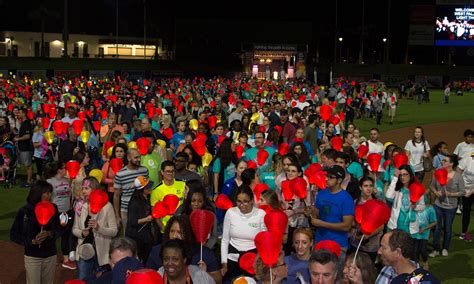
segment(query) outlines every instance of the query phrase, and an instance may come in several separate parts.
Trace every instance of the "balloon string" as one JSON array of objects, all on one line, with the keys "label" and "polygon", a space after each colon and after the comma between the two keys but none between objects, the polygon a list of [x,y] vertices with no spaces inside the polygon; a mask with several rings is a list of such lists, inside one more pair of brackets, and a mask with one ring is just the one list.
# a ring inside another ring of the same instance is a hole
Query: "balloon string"
[{"label": "balloon string", "polygon": [[273,282],[272,268],[270,265],[270,284],[274,283]]},{"label": "balloon string", "polygon": [[353,259],[352,264],[355,265],[356,260],[360,247],[365,235],[363,234],[360,241],[358,245]]},{"label": "balloon string", "polygon": [[[43,231],[43,226],[41,226],[41,230],[40,233],[44,232]],[[39,248],[41,248],[41,242],[39,245]]]},{"label": "balloon string", "polygon": [[445,184],[443,187],[445,196],[446,196],[447,205],[450,206],[449,198],[447,196],[447,192]]},{"label": "balloon string", "polygon": [[143,225],[141,227],[137,232],[140,232],[145,226],[149,224],[148,222]]},{"label": "balloon string", "polygon": [[200,261],[202,262],[203,249],[203,245],[201,242],[200,249]]}]

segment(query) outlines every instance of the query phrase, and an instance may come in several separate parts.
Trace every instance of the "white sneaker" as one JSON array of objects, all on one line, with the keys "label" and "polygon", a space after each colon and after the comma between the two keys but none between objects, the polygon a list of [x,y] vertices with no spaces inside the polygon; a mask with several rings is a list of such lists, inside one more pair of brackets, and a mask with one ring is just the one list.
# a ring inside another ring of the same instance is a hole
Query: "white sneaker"
[{"label": "white sneaker", "polygon": [[429,257],[434,257],[439,256],[439,251],[433,250],[435,251],[431,251],[433,252],[429,254]]},{"label": "white sneaker", "polygon": [[446,256],[444,257],[448,256],[448,250],[444,249],[442,251],[442,256]]},{"label": "white sneaker", "polygon": [[75,261],[75,251],[70,251],[69,256],[69,260],[74,261]]},{"label": "white sneaker", "polygon": [[461,207],[458,207],[456,213],[457,215],[461,215],[462,213],[462,212],[460,208]]}]

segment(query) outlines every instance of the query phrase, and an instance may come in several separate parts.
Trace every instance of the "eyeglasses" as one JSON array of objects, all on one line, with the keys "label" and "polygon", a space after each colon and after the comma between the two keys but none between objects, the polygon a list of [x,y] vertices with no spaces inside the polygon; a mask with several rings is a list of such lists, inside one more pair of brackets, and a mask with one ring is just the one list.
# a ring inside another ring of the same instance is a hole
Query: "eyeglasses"
[{"label": "eyeglasses", "polygon": [[247,205],[251,202],[250,200],[240,201],[242,200],[237,200],[236,203],[239,207],[241,205],[245,206]]},{"label": "eyeglasses", "polygon": [[400,176],[410,176],[410,174],[408,173],[401,173]]},{"label": "eyeglasses", "polygon": [[327,179],[334,179],[338,177],[330,175],[329,175],[328,174]]}]

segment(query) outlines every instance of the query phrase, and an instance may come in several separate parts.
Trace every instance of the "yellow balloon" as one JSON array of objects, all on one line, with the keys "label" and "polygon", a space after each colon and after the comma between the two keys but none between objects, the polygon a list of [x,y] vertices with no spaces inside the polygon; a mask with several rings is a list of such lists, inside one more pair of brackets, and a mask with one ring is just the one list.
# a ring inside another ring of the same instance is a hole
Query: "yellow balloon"
[{"label": "yellow balloon", "polygon": [[70,100],[73,104],[76,100],[76,96],[70,96]]},{"label": "yellow balloon", "polygon": [[54,131],[48,131],[43,134],[43,135],[48,144],[52,144],[54,139],[54,135],[55,135]]},{"label": "yellow balloon", "polygon": [[203,167],[208,167],[210,164],[213,158],[213,157],[210,153],[206,152],[202,157],[202,163]]},{"label": "yellow balloon", "polygon": [[252,115],[250,120],[252,121],[250,122],[257,122],[259,120],[260,116],[258,112],[253,114]]},{"label": "yellow balloon", "polygon": [[86,130],[83,130],[80,135],[81,138],[83,143],[86,144],[87,144],[88,141],[90,137],[90,132]]},{"label": "yellow balloon", "polygon": [[237,144],[241,143],[240,142],[239,140],[240,136],[240,132],[234,132],[235,134],[235,141],[233,141]]},{"label": "yellow balloon", "polygon": [[109,157],[109,159],[112,155],[113,147],[110,147],[107,151],[107,157]]},{"label": "yellow balloon", "polygon": [[128,144],[128,149],[137,149],[137,145],[135,141],[130,141]]},{"label": "yellow balloon", "polygon": [[166,149],[166,142],[164,140],[160,139],[159,139],[156,141],[159,146],[163,149]]},{"label": "yellow balloon", "polygon": [[198,127],[198,123],[197,119],[192,119],[191,121],[190,119],[189,125],[192,130],[197,131]]},{"label": "yellow balloon", "polygon": [[99,181],[99,184],[102,180],[103,176],[103,172],[101,170],[97,169],[94,169],[89,172],[89,176],[94,177]]}]

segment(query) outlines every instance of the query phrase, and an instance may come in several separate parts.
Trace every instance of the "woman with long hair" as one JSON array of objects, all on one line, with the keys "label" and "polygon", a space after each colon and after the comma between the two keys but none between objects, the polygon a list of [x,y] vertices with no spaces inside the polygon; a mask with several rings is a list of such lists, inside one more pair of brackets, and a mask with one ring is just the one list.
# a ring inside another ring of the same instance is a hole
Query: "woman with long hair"
[{"label": "woman with long hair", "polygon": [[[434,251],[429,255],[433,257],[439,255],[440,251],[441,251],[442,256],[448,256],[448,253],[452,235],[452,225],[455,217],[458,204],[458,198],[464,196],[465,192],[464,180],[460,172],[456,171],[458,164],[457,156],[453,155],[447,155],[442,161],[443,167],[448,173],[448,178],[445,186],[441,186],[437,179],[433,176],[430,189],[437,197],[435,201],[434,206],[438,223],[435,228],[433,239],[433,243]],[[442,228],[444,237],[442,247],[441,244],[441,232]]]},{"label": "woman with long hair", "polygon": [[420,125],[414,128],[414,134],[412,139],[408,140],[405,146],[405,150],[409,158],[409,163],[413,168],[418,181],[422,183],[424,179],[425,174],[425,170],[423,164],[423,159],[429,157],[429,153],[430,147],[428,142],[425,138],[423,129]]},{"label": "woman with long hair", "polygon": [[[76,250],[76,258],[78,270],[76,275],[80,279],[84,279],[88,276],[92,275],[95,270],[105,265],[109,264],[109,249],[112,239],[118,232],[118,228],[112,203],[108,202],[100,210],[97,214],[92,214],[90,211],[89,197],[93,189],[99,190],[99,183],[95,177],[86,177],[82,182],[82,195],[85,201],[81,209],[80,215],[76,214],[72,231],[74,235],[78,238],[78,242]],[[87,253],[86,247],[90,247],[92,245],[94,253]]]},{"label": "woman with long hair", "polygon": [[217,198],[218,194],[222,192],[222,188],[225,182],[231,178],[235,175],[235,169],[236,157],[234,153],[235,149],[235,145],[231,138],[227,138],[222,141],[220,148],[214,158],[213,165],[213,174],[214,194],[214,198]]},{"label": "woman with long hair", "polygon": [[410,186],[415,182],[416,178],[414,173],[409,165],[402,165],[400,168],[395,170],[390,184],[386,192],[386,198],[388,202],[392,202],[393,204],[391,211],[391,215],[387,226],[390,230],[399,229],[409,233],[418,230],[418,223],[416,219],[416,212],[419,211],[424,210],[425,206],[424,197],[423,195],[415,205],[410,202]]},{"label": "woman with long hair", "polygon": [[109,196],[109,201],[113,202],[114,188],[114,178],[116,173],[111,169],[110,164],[110,160],[115,159],[113,158],[118,158],[122,159],[124,166],[128,164],[127,157],[128,146],[125,144],[120,143],[113,146],[112,150],[112,154],[109,160],[105,161],[102,167],[103,178],[102,183],[107,186],[107,192]]},{"label": "woman with long hair", "polygon": [[289,151],[290,153],[294,153],[298,159],[298,162],[304,170],[305,169],[310,165],[311,161],[311,159],[306,147],[305,146],[302,142],[294,142],[291,146]]},{"label": "woman with long hair", "polygon": [[272,163],[268,171],[264,172],[260,174],[260,180],[264,183],[268,185],[271,190],[275,191],[276,189],[276,185],[275,181],[277,177],[282,173],[283,167],[282,160],[283,160],[281,155],[277,153],[274,153],[272,157]]},{"label": "woman with long hair", "polygon": [[346,284],[355,283],[353,284],[366,283],[375,283],[377,276],[377,271],[374,264],[373,260],[371,260],[370,256],[363,252],[359,252],[355,261],[355,264],[352,264],[355,257],[355,254],[348,255],[344,263],[342,283]]}]

